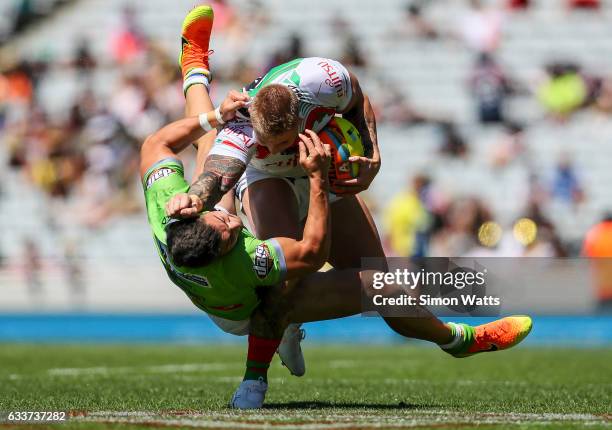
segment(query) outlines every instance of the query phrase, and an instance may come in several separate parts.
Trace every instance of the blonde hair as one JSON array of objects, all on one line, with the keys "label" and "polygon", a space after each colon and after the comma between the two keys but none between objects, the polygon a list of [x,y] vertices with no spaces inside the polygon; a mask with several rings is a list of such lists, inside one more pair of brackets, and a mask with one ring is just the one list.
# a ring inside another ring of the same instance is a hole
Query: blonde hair
[{"label": "blonde hair", "polygon": [[279,84],[271,84],[262,88],[255,97],[249,109],[251,120],[255,133],[260,136],[273,136],[281,134],[295,127],[298,122],[299,101],[297,96],[286,86]]}]

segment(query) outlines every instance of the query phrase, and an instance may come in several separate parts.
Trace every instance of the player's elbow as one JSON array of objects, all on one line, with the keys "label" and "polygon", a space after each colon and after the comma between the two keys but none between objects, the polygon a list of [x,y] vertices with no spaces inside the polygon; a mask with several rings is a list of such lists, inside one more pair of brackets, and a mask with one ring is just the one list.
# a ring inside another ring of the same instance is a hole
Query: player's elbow
[{"label": "player's elbow", "polygon": [[148,153],[164,145],[163,144],[156,133],[153,133],[146,138],[142,146],[141,147],[141,155],[147,154]]},{"label": "player's elbow", "polygon": [[302,260],[304,264],[307,264],[310,269],[314,272],[318,270],[327,262],[329,255],[329,247],[324,241],[312,240],[305,240],[303,243]]}]

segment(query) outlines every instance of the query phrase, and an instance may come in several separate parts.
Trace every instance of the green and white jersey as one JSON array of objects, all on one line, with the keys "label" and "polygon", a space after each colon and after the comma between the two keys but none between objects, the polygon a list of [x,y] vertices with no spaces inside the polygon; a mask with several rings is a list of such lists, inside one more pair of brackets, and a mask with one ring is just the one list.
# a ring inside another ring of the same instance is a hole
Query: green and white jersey
[{"label": "green and white jersey", "polygon": [[301,126],[302,130],[307,127],[306,123],[311,116],[311,112],[318,108],[327,108],[342,112],[349,105],[352,95],[352,88],[348,70],[340,63],[334,60],[318,57],[308,57],[310,58],[297,59],[273,68],[257,82],[253,88],[248,89],[249,96],[254,97],[262,87],[272,84],[279,84],[287,86],[299,97],[299,114],[302,121]]},{"label": "green and white jersey", "polygon": [[183,166],[180,160],[168,158],[157,163],[149,169],[143,179],[143,184],[147,209],[148,220],[153,232],[154,240],[163,265],[171,281],[182,289],[196,306],[208,313],[231,320],[243,320],[248,318],[259,302],[256,292],[257,287],[275,285],[284,280],[286,269],[284,257],[280,246],[275,239],[264,241],[258,240],[246,229],[242,230],[236,245],[229,253],[219,258],[207,266],[195,268],[179,267],[173,264],[167,251],[165,227],[171,219],[165,214],[165,205],[175,194],[188,192],[190,186],[185,180]]},{"label": "green and white jersey", "polygon": [[[352,99],[352,86],[348,70],[337,61],[319,57],[310,57],[291,61],[273,68],[264,76],[247,87],[248,94],[253,97],[264,87],[271,84],[279,84],[287,86],[297,95],[299,102],[300,132],[307,128],[317,132],[321,131],[336,114],[345,110]],[[305,173],[298,162],[297,140],[294,146],[280,154],[270,154],[266,148],[257,144],[256,138],[246,109],[241,109],[238,119],[228,122],[218,134],[210,154],[222,155],[240,159],[244,163],[264,172],[285,177],[304,177]]]}]

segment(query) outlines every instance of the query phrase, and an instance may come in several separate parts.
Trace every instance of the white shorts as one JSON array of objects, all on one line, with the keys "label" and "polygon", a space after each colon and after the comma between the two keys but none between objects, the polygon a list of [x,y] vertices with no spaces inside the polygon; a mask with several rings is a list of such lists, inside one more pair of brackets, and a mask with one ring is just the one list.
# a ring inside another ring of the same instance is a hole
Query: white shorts
[{"label": "white shorts", "polygon": [[249,334],[250,323],[249,319],[237,321],[230,320],[209,314],[207,314],[214,323],[223,331],[227,333],[239,336],[244,336]]},{"label": "white shorts", "polygon": [[[284,177],[265,172],[248,165],[245,171],[235,186],[236,195],[241,203],[241,209],[244,214],[244,210],[242,204],[243,194],[250,185],[262,180],[270,178],[274,178],[281,179],[287,183],[291,188],[296,198],[298,206],[298,212],[300,221],[304,220],[308,213],[310,193],[309,180],[307,177],[299,178]],[[329,197],[330,204],[343,198],[330,192]]]}]

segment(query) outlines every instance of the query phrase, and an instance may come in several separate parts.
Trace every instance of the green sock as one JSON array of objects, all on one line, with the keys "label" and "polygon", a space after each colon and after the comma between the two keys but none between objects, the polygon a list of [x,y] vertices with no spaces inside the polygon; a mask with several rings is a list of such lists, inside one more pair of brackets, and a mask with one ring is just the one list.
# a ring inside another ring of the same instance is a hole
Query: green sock
[{"label": "green sock", "polygon": [[441,345],[440,346],[443,350],[452,355],[462,354],[468,350],[473,343],[475,331],[473,327],[467,324],[459,324],[450,322],[446,324],[450,329],[453,337],[449,344]]}]

